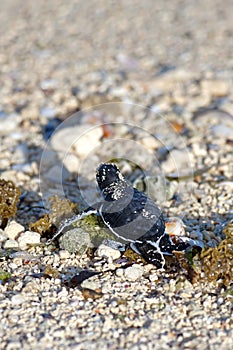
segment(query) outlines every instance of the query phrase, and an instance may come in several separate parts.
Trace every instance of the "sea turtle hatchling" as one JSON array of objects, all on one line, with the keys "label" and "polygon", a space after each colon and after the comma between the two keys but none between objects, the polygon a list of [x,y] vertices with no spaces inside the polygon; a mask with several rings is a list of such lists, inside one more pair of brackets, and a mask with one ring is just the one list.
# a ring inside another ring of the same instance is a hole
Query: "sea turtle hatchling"
[{"label": "sea turtle hatchling", "polygon": [[184,241],[178,237],[174,240],[171,235],[168,234],[165,229],[165,221],[161,211],[155,203],[145,193],[140,191],[133,187],[131,183],[126,180],[120,172],[116,165],[112,163],[103,163],[96,169],[96,180],[104,201],[101,201],[74,217],[64,221],[52,239],[53,240],[63,232],[64,228],[91,214],[95,214],[100,216],[105,224],[114,234],[118,238],[122,240],[127,244],[130,244],[131,248],[142,256],[146,261],[155,265],[159,268],[164,267],[165,263],[164,255],[172,255],[174,251],[184,251],[191,244],[186,240]]}]

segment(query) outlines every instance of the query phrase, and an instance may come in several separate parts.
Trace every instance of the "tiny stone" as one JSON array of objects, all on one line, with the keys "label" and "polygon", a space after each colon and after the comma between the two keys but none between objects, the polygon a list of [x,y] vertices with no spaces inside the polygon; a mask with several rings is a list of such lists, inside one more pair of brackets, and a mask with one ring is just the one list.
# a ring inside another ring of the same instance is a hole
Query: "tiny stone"
[{"label": "tiny stone", "polygon": [[8,238],[5,232],[1,229],[0,230],[0,243],[5,242],[7,239]]},{"label": "tiny stone", "polygon": [[42,109],[41,107],[40,114],[43,116],[49,119],[50,118],[54,118],[54,117],[56,113],[56,112],[55,108],[47,107],[43,107]]},{"label": "tiny stone", "polygon": [[108,259],[115,260],[120,258],[121,256],[121,255],[120,251],[112,248],[103,244],[101,244],[98,248],[96,252],[96,255],[99,257],[107,257]]},{"label": "tiny stone", "polygon": [[219,297],[217,301],[218,306],[219,305],[223,304],[224,300],[224,298],[220,297]]},{"label": "tiny stone", "polygon": [[70,253],[66,250],[60,250],[59,254],[61,259],[68,259],[70,257]]},{"label": "tiny stone", "polygon": [[77,227],[68,231],[64,234],[63,234],[59,240],[60,245],[62,249],[68,251],[69,253],[73,253],[84,254],[86,251],[91,245],[91,240],[89,235],[86,231],[81,228]]},{"label": "tiny stone", "polygon": [[7,350],[10,350],[21,349],[22,347],[21,343],[17,341],[10,341],[7,346]]},{"label": "tiny stone", "polygon": [[148,149],[153,149],[151,150],[158,148],[160,145],[159,141],[157,141],[154,137],[150,136],[146,136],[148,137],[145,137],[141,139],[141,143]]},{"label": "tiny stone", "polygon": [[100,288],[100,285],[99,284],[95,282],[90,279],[88,279],[84,280],[81,284],[81,287],[87,289],[96,290]]},{"label": "tiny stone", "polygon": [[5,134],[5,135],[12,131],[16,129],[19,123],[21,118],[19,115],[15,114],[10,114],[12,115],[6,115],[0,119],[0,134]]},{"label": "tiny stone", "polygon": [[17,294],[11,297],[13,298],[11,300],[13,305],[17,305],[22,304],[25,302],[25,299],[22,295],[18,294]]},{"label": "tiny stone", "polygon": [[116,276],[121,277],[125,276],[124,275],[124,269],[120,268],[119,267],[116,271]]},{"label": "tiny stone", "polygon": [[56,152],[55,152],[50,149],[46,149],[43,153],[43,155],[41,161],[41,171],[44,172],[48,170],[51,166],[56,164],[58,160]]},{"label": "tiny stone", "polygon": [[18,248],[19,244],[18,246],[18,242],[12,239],[10,239],[6,241],[4,245],[4,249],[9,249]]},{"label": "tiny stone", "polygon": [[126,279],[130,281],[134,281],[138,280],[142,277],[144,270],[142,266],[140,265],[134,264],[134,265],[125,269],[125,274],[124,274]]},{"label": "tiny stone", "polygon": [[219,124],[220,125],[216,125],[212,127],[212,130],[215,136],[220,137],[232,139],[233,138],[232,134],[233,136],[233,128],[229,127],[228,126]]},{"label": "tiny stone", "polygon": [[203,92],[207,92],[208,93],[212,96],[217,97],[222,97],[227,95],[229,90],[228,84],[224,81],[218,80],[203,80],[201,84]]},{"label": "tiny stone", "polygon": [[59,329],[55,331],[54,330],[53,336],[56,338],[64,338],[65,332],[63,329]]},{"label": "tiny stone", "polygon": [[25,287],[23,289],[23,293],[32,293],[36,294],[37,293],[39,288],[39,283],[38,285],[35,281],[31,281],[27,283],[26,283]]},{"label": "tiny stone", "polygon": [[9,322],[9,323],[14,324],[15,324],[19,321],[19,317],[17,315],[13,315],[8,318]]},{"label": "tiny stone", "polygon": [[8,238],[13,240],[17,239],[18,235],[23,232],[24,232],[24,227],[20,224],[15,221],[11,221],[4,230]]},{"label": "tiny stone", "polygon": [[27,163],[25,164],[17,164],[12,167],[15,170],[19,172],[26,173],[24,174],[32,175],[33,173],[33,167],[31,162],[31,164]]},{"label": "tiny stone", "polygon": [[56,88],[57,86],[57,81],[53,79],[48,79],[44,80],[40,82],[40,86],[42,90],[52,90]]},{"label": "tiny stone", "polygon": [[62,160],[63,164],[70,173],[76,173],[80,165],[79,160],[74,154],[68,153]]},{"label": "tiny stone", "polygon": [[29,245],[38,244],[40,243],[40,234],[36,232],[31,231],[27,231],[23,233],[22,233],[19,238],[18,240],[19,244],[19,246],[22,250],[27,249]]},{"label": "tiny stone", "polygon": [[229,114],[233,115],[233,106],[232,102],[227,101],[227,102],[223,104],[223,109],[224,111],[229,113]]},{"label": "tiny stone", "polygon": [[149,275],[149,280],[152,282],[158,281],[159,278],[158,277],[157,273],[153,273]]},{"label": "tiny stone", "polygon": [[28,153],[28,148],[26,143],[21,143],[23,144],[19,144],[15,149],[13,155],[13,157],[17,162],[24,163],[27,161]]},{"label": "tiny stone", "polygon": [[100,140],[103,135],[103,131],[101,127],[97,127],[93,128],[93,125],[86,125],[81,126],[69,127],[61,129],[55,133],[53,135],[51,139],[51,145],[54,150],[64,152],[70,152],[72,149],[81,158],[87,155],[98,145]]},{"label": "tiny stone", "polygon": [[64,105],[67,110],[68,111],[72,111],[77,109],[79,105],[79,104],[76,98],[74,97],[66,101]]},{"label": "tiny stone", "polygon": [[165,172],[177,172],[181,174],[184,172],[184,169],[188,169],[192,168],[191,157],[187,152],[187,150],[185,149],[175,149],[171,151],[170,151],[169,155],[166,161],[163,162],[162,165]]},{"label": "tiny stone", "polygon": [[80,134],[75,141],[76,141],[73,146],[78,156],[82,158],[86,157],[90,152],[98,146],[100,140],[103,135],[103,131],[101,127],[97,127],[93,128],[93,126],[91,126],[87,128],[83,126],[83,130]]}]

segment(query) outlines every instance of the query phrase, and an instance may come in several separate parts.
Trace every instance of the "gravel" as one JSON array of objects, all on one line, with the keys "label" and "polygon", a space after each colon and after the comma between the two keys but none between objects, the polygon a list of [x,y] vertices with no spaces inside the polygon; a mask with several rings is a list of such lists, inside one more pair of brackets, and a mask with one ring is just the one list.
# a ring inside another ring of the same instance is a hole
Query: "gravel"
[{"label": "gravel", "polygon": [[[85,248],[79,255],[65,246],[45,245],[45,238],[29,229],[29,224],[39,219],[49,208],[48,198],[53,195],[68,198],[83,208],[99,199],[94,178],[96,166],[101,162],[118,158],[122,173],[133,182],[138,180],[151,197],[157,201],[166,218],[178,217],[184,221],[187,235],[202,242],[205,247],[216,247],[224,237],[222,230],[233,218],[233,155],[232,151],[233,133],[233,47],[231,43],[233,3],[229,0],[223,4],[217,0],[194,2],[138,0],[124,2],[92,1],[92,7],[88,2],[55,0],[38,2],[10,0],[1,4],[0,19],[1,34],[0,39],[1,88],[0,115],[0,177],[12,181],[22,189],[16,217],[0,230],[0,270],[11,274],[8,280],[0,283],[0,327],[1,349],[58,349],[112,349],[192,349],[231,350],[233,336],[232,285],[226,287],[219,284],[207,283],[204,277],[194,285],[189,282],[185,271],[174,266],[166,270],[157,270],[155,266],[135,261],[129,266],[119,249],[106,246],[99,247],[93,255]],[[72,286],[69,280],[83,270],[101,272]],[[76,245],[82,245],[75,235]],[[145,179],[152,179],[150,184]]]}]

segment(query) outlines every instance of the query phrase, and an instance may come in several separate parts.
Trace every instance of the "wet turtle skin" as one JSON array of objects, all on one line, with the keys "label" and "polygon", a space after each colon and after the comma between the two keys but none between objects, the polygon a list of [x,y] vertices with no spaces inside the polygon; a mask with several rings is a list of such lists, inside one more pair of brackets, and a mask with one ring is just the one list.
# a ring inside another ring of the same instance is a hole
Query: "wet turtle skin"
[{"label": "wet turtle skin", "polygon": [[146,261],[155,265],[160,268],[164,266],[164,259],[163,254],[167,254],[172,255],[172,251],[177,250],[185,250],[189,245],[185,243],[173,244],[169,236],[165,231],[165,222],[162,213],[156,204],[143,192],[141,192],[135,188],[124,178],[115,164],[109,163],[103,163],[96,169],[96,179],[104,201],[99,203],[97,210],[105,224],[116,236],[131,244],[132,248],[143,256]]}]

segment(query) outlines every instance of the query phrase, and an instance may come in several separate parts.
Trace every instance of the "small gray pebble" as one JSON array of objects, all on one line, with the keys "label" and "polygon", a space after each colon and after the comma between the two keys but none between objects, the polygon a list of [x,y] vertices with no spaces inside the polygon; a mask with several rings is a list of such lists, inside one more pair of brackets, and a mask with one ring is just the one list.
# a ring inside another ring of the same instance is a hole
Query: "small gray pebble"
[{"label": "small gray pebble", "polygon": [[70,253],[75,253],[84,254],[91,245],[91,240],[89,234],[81,228],[75,228],[68,231],[64,234],[61,237],[59,241],[60,245],[61,248],[69,252]]},{"label": "small gray pebble", "polygon": [[134,281],[138,280],[142,277],[144,270],[142,266],[136,264],[132,266],[125,269],[125,278],[130,281]]},{"label": "small gray pebble", "polygon": [[25,302],[25,298],[21,295],[19,294],[15,294],[17,295],[12,296],[12,300],[11,298],[12,304],[16,305],[23,304]]}]

